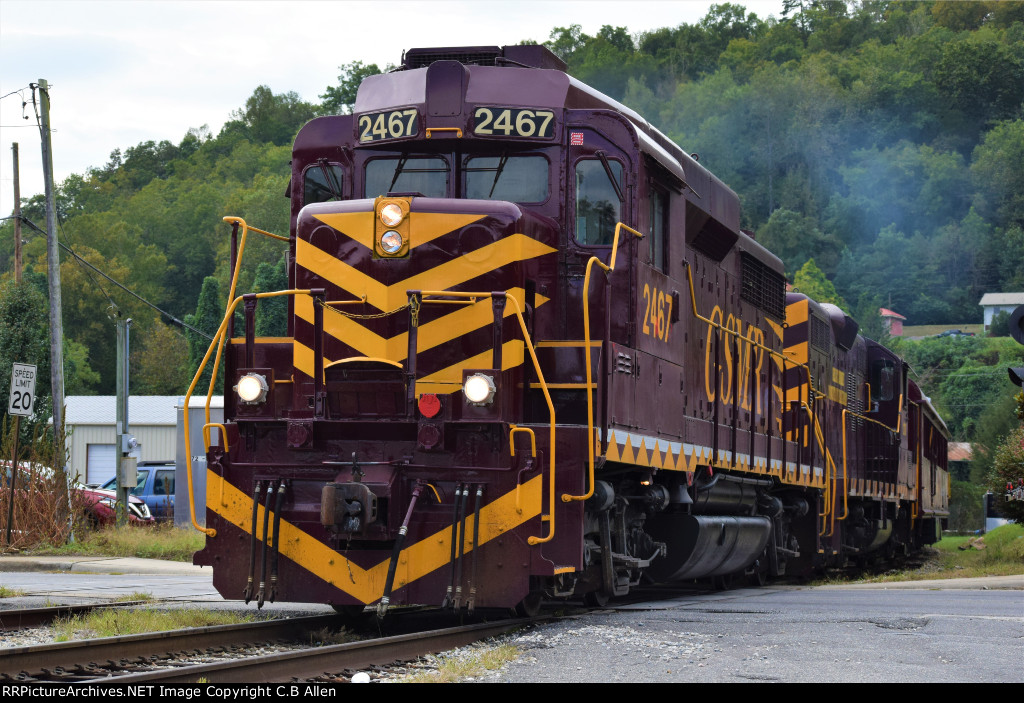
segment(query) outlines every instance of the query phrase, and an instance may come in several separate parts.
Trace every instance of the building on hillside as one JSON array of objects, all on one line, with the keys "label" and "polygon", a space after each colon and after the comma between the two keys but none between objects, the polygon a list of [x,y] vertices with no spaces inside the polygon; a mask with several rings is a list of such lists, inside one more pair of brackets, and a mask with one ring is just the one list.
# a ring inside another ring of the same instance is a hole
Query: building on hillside
[{"label": "building on hillside", "polygon": [[1017,306],[1024,305],[1024,292],[1013,292],[1009,293],[985,293],[978,304],[983,308],[983,326],[985,332],[987,332],[992,323],[993,318],[1001,312],[1006,312],[1011,315]]},{"label": "building on hillside", "polygon": [[883,325],[890,336],[902,336],[903,332],[903,323],[907,318],[891,310],[884,308],[879,308],[879,314],[883,319]]},{"label": "building on hillside", "polygon": [[[117,463],[116,438],[116,396],[68,396],[66,400],[65,424],[70,473],[83,483],[98,484],[104,483],[115,475]],[[175,406],[178,396],[130,396],[128,403],[128,429],[141,445],[134,455],[141,461],[171,461],[175,458],[177,427]]]},{"label": "building on hillside", "polygon": [[949,442],[947,448],[947,457],[948,469],[952,478],[956,480],[965,481],[969,480],[970,472],[970,464],[972,457],[972,445],[967,442]]}]

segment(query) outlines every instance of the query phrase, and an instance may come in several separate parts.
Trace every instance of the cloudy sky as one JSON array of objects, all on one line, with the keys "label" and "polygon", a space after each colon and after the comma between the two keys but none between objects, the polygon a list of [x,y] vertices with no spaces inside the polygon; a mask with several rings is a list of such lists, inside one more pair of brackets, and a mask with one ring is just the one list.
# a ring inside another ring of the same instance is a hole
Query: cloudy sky
[{"label": "cloudy sky", "polygon": [[[39,135],[29,85],[45,78],[50,85],[55,181],[106,164],[112,151],[147,140],[179,142],[189,128],[207,125],[214,134],[259,84],[266,84],[276,93],[293,91],[310,102],[337,80],[339,65],[356,60],[381,65],[398,62],[404,49],[415,47],[512,44],[527,39],[545,41],[553,27],[580,23],[587,34],[596,34],[602,25],[625,26],[633,33],[699,21],[713,2],[702,0],[565,0],[558,2],[488,0],[464,1],[331,0],[307,1],[194,1],[123,0],[110,2],[27,0],[0,0],[0,209],[4,216],[13,208],[12,142],[19,142],[21,193],[24,198],[43,191]],[[782,0],[736,0],[760,17],[779,16]]]}]

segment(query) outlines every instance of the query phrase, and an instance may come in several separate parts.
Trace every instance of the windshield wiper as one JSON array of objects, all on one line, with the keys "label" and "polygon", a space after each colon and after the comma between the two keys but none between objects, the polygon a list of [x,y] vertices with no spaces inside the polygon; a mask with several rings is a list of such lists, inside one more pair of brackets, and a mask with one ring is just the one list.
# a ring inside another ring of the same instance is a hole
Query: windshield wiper
[{"label": "windshield wiper", "polygon": [[386,192],[392,192],[397,181],[403,171],[406,162],[408,158],[408,154],[402,154],[396,167],[393,178]]},{"label": "windshield wiper", "polygon": [[492,197],[497,184],[508,160],[508,151],[502,153],[496,171],[492,185],[488,195],[488,200]]},{"label": "windshield wiper", "polygon": [[327,185],[334,199],[339,201],[343,199],[339,188],[333,175],[328,168],[326,159],[319,159],[318,164]]}]

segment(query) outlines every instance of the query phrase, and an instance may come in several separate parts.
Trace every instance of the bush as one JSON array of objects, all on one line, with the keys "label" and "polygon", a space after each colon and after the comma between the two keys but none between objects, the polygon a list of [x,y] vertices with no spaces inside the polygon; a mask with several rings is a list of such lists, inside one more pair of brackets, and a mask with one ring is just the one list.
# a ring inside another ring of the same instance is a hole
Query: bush
[{"label": "bush", "polygon": [[989,481],[989,487],[998,501],[998,510],[1009,519],[1024,524],[1024,501],[1006,501],[1004,497],[1006,493],[1007,485],[1018,486],[1024,477],[1024,427],[1019,427],[1008,435],[995,451],[993,467]]},{"label": "bush", "polygon": [[985,515],[983,501],[983,497],[986,491],[986,487],[976,485],[971,482],[952,480],[949,505],[950,513],[948,526],[950,531],[961,534],[974,532],[985,528]]},{"label": "bush", "polygon": [[[80,525],[85,511],[84,498],[75,491],[69,491],[67,477],[60,462],[55,462],[56,446],[51,432],[47,430],[35,433],[28,444],[19,448],[19,463],[14,491],[14,509],[10,543],[5,547],[16,549],[32,548],[44,544],[58,545],[66,543],[72,533],[72,525]],[[11,461],[3,461],[3,470],[0,485],[0,530],[6,535],[11,495],[10,482]],[[4,457],[11,457],[14,449],[14,418],[6,417],[3,422],[0,451]]]}]

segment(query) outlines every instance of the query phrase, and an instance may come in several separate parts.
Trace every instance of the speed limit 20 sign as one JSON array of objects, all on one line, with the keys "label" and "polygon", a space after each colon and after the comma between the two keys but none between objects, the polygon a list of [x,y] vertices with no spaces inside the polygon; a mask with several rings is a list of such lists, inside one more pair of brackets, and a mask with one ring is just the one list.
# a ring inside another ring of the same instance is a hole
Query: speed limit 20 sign
[{"label": "speed limit 20 sign", "polygon": [[36,365],[13,363],[10,398],[9,400],[8,415],[30,416],[33,411],[35,396],[36,374]]}]

